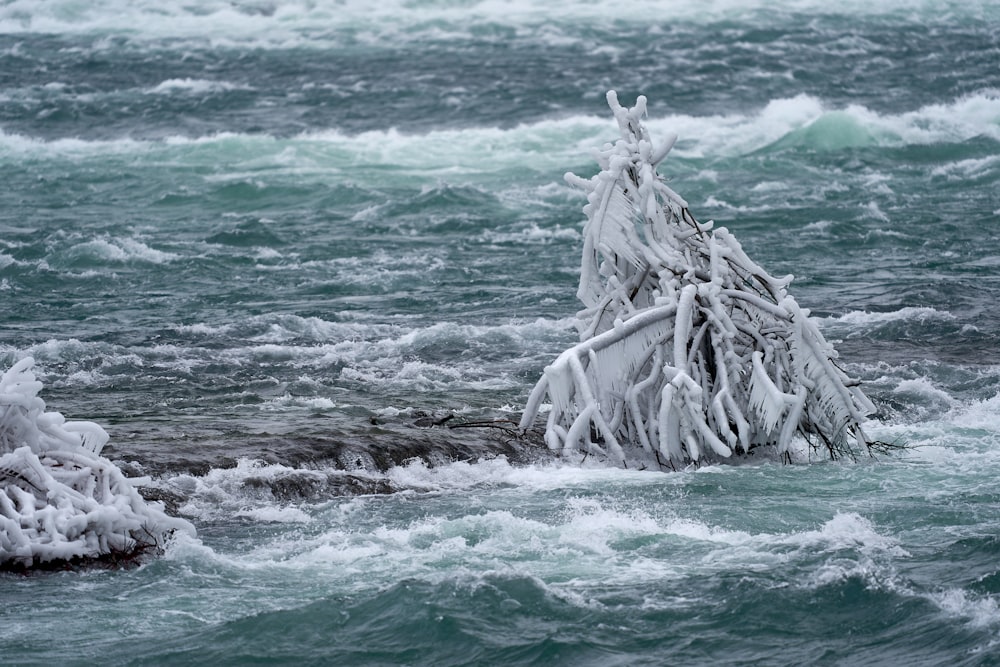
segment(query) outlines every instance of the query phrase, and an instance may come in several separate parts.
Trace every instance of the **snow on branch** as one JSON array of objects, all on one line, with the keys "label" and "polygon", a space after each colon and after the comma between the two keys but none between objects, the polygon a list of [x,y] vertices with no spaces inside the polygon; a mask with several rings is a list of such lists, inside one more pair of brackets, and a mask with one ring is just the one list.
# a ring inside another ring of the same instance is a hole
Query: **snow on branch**
[{"label": "snow on branch", "polygon": [[600,455],[623,465],[667,465],[719,461],[769,444],[785,455],[794,437],[801,436],[811,447],[835,459],[869,453],[871,446],[860,424],[874,408],[858,385],[836,365],[837,354],[808,315],[786,291],[792,277],[774,278],[746,255],[736,238],[725,229],[696,221],[686,202],[657,175],[657,167],[674,145],[675,135],[655,145],[642,122],[647,100],[640,96],[632,108],[621,107],[613,90],[607,97],[622,137],[598,153],[600,173],[588,180],[567,173],[566,181],[588,192],[579,296],[585,308],[578,314],[581,342],[561,354],[546,370],[528,399],[520,425],[525,430],[535,422],[546,397],[551,404],[544,437],[550,450]]},{"label": "snow on branch", "polygon": [[126,560],[147,551],[161,548],[169,534],[178,530],[195,534],[192,524],[166,515],[159,503],[147,503],[134,487],[144,480],[126,478],[118,467],[99,454],[109,438],[105,430],[95,423],[66,421],[59,412],[46,412],[44,402],[38,395],[43,385],[35,378],[32,358],[21,359],[0,377],[0,569],[18,569],[103,559]]}]

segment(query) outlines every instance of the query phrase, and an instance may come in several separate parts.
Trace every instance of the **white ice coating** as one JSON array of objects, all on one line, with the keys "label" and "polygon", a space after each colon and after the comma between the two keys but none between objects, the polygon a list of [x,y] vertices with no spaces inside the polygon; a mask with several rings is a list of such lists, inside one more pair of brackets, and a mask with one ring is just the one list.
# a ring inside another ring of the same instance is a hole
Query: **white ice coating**
[{"label": "white ice coating", "polygon": [[186,521],[165,515],[161,504],[145,502],[134,486],[143,480],[129,479],[110,461],[100,455],[109,435],[96,423],[66,421],[59,412],[46,412],[44,402],[38,395],[43,386],[33,373],[34,360],[30,357],[19,360],[0,377],[0,567],[30,567],[46,563],[113,556],[127,557],[162,546],[168,535],[177,530],[194,533],[194,527]]},{"label": "white ice coating", "polygon": [[622,138],[598,152],[601,172],[588,181],[568,173],[567,181],[588,191],[579,296],[585,307],[579,314],[581,342],[559,356],[546,370],[527,401],[520,427],[531,427],[546,396],[551,403],[544,440],[552,450],[600,455],[623,465],[667,465],[717,461],[768,443],[784,454],[797,434],[833,458],[867,453],[869,443],[860,424],[874,408],[859,388],[835,363],[836,352],[819,331],[814,320],[785,291],[792,277],[774,278],[752,261],[727,229],[696,221],[684,200],[658,177],[656,168],[673,146],[676,136],[654,145],[642,122],[646,100],[640,96],[632,109],[622,108],[613,90],[607,96]]}]

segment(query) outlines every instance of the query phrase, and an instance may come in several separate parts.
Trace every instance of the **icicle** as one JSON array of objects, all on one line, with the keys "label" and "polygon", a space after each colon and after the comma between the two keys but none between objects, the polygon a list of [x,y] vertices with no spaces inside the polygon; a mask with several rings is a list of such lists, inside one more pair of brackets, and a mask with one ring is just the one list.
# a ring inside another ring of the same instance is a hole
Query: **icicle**
[{"label": "icicle", "polygon": [[673,343],[674,353],[674,366],[679,369],[686,368],[687,364],[687,352],[693,315],[692,308],[697,289],[695,285],[687,285],[682,289],[678,301]]},{"label": "icicle", "polygon": [[781,392],[769,377],[762,361],[763,357],[762,353],[758,351],[753,353],[751,379],[749,386],[749,405],[755,412],[762,427],[763,432],[769,434],[773,432],[781,421],[787,407],[794,398]]},{"label": "icicle", "polygon": [[679,414],[674,406],[675,386],[671,383],[667,383],[661,391],[660,405],[658,419],[659,450],[666,457],[671,460],[681,461],[685,457],[681,448],[681,438]]}]

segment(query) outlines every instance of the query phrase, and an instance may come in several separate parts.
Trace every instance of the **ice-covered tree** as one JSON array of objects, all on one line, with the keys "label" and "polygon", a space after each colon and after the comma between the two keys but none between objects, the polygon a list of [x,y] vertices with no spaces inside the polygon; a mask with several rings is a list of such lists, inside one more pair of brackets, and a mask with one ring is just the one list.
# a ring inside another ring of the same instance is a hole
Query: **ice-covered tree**
[{"label": "ice-covered tree", "polygon": [[599,152],[600,173],[588,180],[567,173],[568,182],[588,192],[579,296],[585,307],[579,314],[580,343],[562,353],[546,370],[528,399],[520,425],[524,430],[533,425],[547,396],[550,403],[544,438],[550,450],[596,454],[623,465],[668,465],[722,460],[767,444],[786,456],[795,437],[833,458],[868,453],[871,445],[860,424],[874,409],[859,387],[836,363],[837,354],[814,322],[786,291],[792,277],[774,278],[747,256],[735,237],[724,228],[696,221],[686,202],[657,175],[657,167],[672,149],[676,136],[655,145],[642,122],[647,100],[640,96],[633,108],[622,108],[613,90],[607,96],[622,137]]},{"label": "ice-covered tree", "polygon": [[32,358],[21,359],[0,377],[0,569],[15,569],[105,559],[129,559],[149,550],[161,548],[167,536],[178,530],[194,534],[194,527],[187,521],[167,516],[159,503],[147,503],[135,488],[145,480],[126,478],[118,467],[99,454],[109,438],[105,430],[95,423],[66,421],[60,413],[46,411],[44,401],[38,396],[43,384],[35,378]]}]

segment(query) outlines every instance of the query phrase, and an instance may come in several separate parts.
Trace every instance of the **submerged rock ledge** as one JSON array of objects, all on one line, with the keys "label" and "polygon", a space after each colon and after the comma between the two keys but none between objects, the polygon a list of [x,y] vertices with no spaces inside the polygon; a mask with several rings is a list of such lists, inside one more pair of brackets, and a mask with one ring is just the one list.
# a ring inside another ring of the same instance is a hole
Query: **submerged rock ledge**
[{"label": "submerged rock ledge", "polygon": [[192,488],[212,474],[243,466],[245,472],[228,489],[248,499],[267,499],[282,503],[321,502],[329,498],[426,490],[410,486],[401,486],[390,474],[390,470],[417,462],[429,468],[465,461],[471,462],[502,457],[512,465],[528,465],[554,459],[557,455],[546,448],[540,431],[521,432],[507,419],[468,421],[449,413],[428,413],[416,411],[390,419],[374,419],[349,427],[330,428],[326,423],[322,432],[248,436],[236,457],[231,456],[197,460],[181,456],[172,460],[160,458],[154,469],[137,461],[118,461],[121,468],[137,476],[152,475],[155,481],[139,490],[146,499],[164,503],[169,513],[177,514],[198,489]]}]

